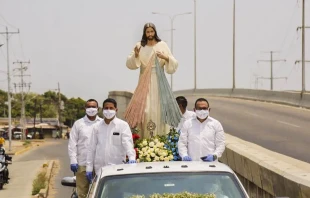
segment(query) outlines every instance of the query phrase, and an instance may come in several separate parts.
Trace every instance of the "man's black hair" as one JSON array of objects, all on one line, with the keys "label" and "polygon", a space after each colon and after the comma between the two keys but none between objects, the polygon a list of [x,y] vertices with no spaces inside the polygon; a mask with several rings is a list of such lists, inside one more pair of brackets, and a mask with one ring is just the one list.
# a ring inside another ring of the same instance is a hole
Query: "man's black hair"
[{"label": "man's black hair", "polygon": [[90,99],[86,101],[85,106],[86,108],[87,103],[90,102],[96,102],[98,108],[98,102],[94,99]]},{"label": "man's black hair", "polygon": [[117,102],[112,98],[106,98],[108,99],[104,100],[103,105],[104,108],[105,103],[113,103],[115,108],[117,108]]},{"label": "man's black hair", "polygon": [[198,98],[195,103],[195,109],[196,107],[197,102],[202,102],[203,101],[207,102],[208,106],[209,107],[210,107],[209,102],[208,103],[207,99],[203,98]]},{"label": "man's black hair", "polygon": [[176,99],[177,103],[183,107],[185,110],[186,108],[188,103],[186,98],[183,96],[178,96]]}]

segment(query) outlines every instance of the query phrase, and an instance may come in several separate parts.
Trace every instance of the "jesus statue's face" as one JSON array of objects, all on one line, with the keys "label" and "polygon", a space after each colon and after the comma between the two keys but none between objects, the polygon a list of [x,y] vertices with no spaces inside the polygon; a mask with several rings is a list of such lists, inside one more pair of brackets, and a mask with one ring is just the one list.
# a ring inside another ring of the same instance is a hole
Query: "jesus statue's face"
[{"label": "jesus statue's face", "polygon": [[145,33],[148,40],[150,41],[154,39],[155,32],[153,28],[151,27],[149,27],[147,28]]}]

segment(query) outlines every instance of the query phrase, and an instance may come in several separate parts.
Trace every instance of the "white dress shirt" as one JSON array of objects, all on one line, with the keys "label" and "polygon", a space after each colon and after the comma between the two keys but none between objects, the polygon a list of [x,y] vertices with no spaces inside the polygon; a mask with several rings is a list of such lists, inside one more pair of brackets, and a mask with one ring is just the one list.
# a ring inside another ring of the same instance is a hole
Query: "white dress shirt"
[{"label": "white dress shirt", "polygon": [[132,133],[128,124],[128,123],[116,117],[108,124],[103,120],[94,127],[92,135],[90,142],[90,146],[88,151],[86,171],[89,172],[93,171],[93,167],[97,175],[101,174],[100,173],[100,168],[108,165],[117,164],[122,164],[126,159],[126,153],[130,161],[131,160],[136,160],[136,155],[133,143]]},{"label": "white dress shirt", "polygon": [[181,120],[177,128],[177,131],[181,130],[183,125],[185,121],[189,119],[194,118],[196,117],[196,113],[195,112],[186,110],[182,116]]},{"label": "white dress shirt", "polygon": [[80,119],[75,122],[70,133],[70,137],[68,145],[68,151],[71,165],[72,164],[78,164],[81,166],[86,166],[87,153],[89,144],[90,137],[93,130],[93,126],[97,123],[98,123],[103,119],[97,116],[96,115],[96,119],[93,121],[89,120],[87,116],[85,115],[84,117]]},{"label": "white dress shirt", "polygon": [[213,155],[217,155],[217,157],[221,157],[225,149],[225,136],[223,128],[220,122],[212,117],[208,116],[208,117],[205,121],[201,123],[197,118],[190,119],[185,122],[182,128],[178,144],[178,150],[181,157],[187,156],[191,157],[193,161],[199,161],[201,156],[202,157],[206,156],[210,154]]}]

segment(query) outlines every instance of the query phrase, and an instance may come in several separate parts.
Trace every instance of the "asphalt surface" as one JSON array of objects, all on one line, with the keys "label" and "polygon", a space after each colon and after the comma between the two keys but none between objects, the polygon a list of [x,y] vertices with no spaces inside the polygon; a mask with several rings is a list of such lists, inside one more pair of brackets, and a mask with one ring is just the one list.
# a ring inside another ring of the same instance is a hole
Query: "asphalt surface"
[{"label": "asphalt surface", "polygon": [[14,160],[14,162],[30,161],[41,160],[56,160],[58,159],[60,163],[60,168],[58,173],[56,177],[55,178],[55,185],[54,187],[56,191],[56,193],[53,197],[62,198],[71,197],[72,191],[73,189],[70,187],[65,187],[61,185],[61,179],[64,177],[69,176],[73,176],[73,174],[70,170],[70,163],[68,155],[68,140],[60,139],[59,140],[47,139],[47,141],[51,141],[57,143],[55,144],[51,144],[40,147],[23,154]]},{"label": "asphalt surface", "polygon": [[[242,139],[259,145],[270,150],[304,161],[310,163],[310,156],[308,152],[310,144],[310,110],[282,105],[263,102],[259,102],[246,100],[215,97],[209,97],[203,96],[209,101],[211,109],[210,116],[220,121],[226,133],[233,135]],[[192,110],[194,107],[195,100],[203,95],[198,96],[185,96],[188,100],[188,110]]]}]

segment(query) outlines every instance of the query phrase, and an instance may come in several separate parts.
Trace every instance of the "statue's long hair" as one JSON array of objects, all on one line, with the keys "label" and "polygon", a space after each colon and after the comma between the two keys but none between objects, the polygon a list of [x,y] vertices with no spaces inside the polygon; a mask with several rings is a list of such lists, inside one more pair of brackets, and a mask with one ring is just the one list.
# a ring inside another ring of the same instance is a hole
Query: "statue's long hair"
[{"label": "statue's long hair", "polygon": [[150,27],[153,28],[154,32],[155,32],[154,39],[158,42],[159,42],[162,40],[158,37],[155,25],[152,23],[146,23],[144,26],[143,31],[143,35],[141,41],[141,46],[143,46],[144,47],[147,43],[146,29]]}]

